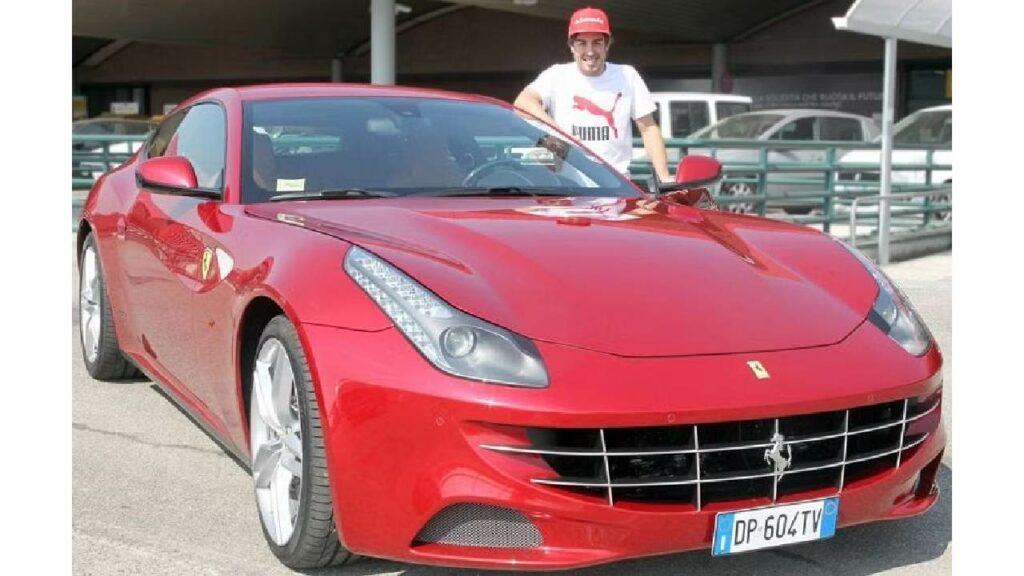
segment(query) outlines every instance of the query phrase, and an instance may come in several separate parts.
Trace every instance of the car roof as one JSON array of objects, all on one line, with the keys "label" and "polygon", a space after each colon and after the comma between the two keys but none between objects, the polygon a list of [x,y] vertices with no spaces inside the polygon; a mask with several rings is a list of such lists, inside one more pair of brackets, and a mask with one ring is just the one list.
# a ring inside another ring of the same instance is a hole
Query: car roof
[{"label": "car roof", "polygon": [[767,109],[755,110],[736,115],[736,116],[743,115],[743,116],[761,114],[773,114],[782,115],[795,118],[813,116],[826,116],[852,118],[860,120],[870,120],[866,117],[861,115],[851,113],[822,109],[804,109],[786,108],[784,109]]},{"label": "car roof", "polygon": [[264,100],[303,98],[342,97],[403,97],[444,99],[476,102],[497,103],[509,108],[509,104],[500,100],[484,96],[432,89],[405,87],[401,86],[347,83],[285,83],[238,86],[214,89],[196,95],[182,105],[188,105],[201,99],[223,97],[230,94],[245,102]]},{"label": "car roof", "polygon": [[98,117],[73,121],[73,126],[82,125],[102,123],[116,123],[139,124],[156,124],[153,120],[142,119],[138,118],[130,118],[112,117]]},{"label": "car roof", "polygon": [[924,108],[915,111],[912,114],[923,112],[942,111],[952,111],[952,104],[945,104],[947,105],[942,105]]}]

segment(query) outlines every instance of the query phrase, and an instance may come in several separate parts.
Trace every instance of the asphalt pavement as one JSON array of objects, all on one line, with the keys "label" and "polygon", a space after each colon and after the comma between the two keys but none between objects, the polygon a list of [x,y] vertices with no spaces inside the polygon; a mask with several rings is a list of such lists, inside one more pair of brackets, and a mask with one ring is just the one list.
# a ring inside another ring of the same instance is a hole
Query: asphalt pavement
[{"label": "asphalt pavement", "polygon": [[[94,575],[123,574],[171,575],[188,574],[292,574],[268,550],[260,530],[250,476],[147,380],[108,384],[90,379],[82,363],[78,338],[77,286],[75,282],[72,301],[73,501],[72,524],[72,573]],[[952,573],[952,450],[947,447],[939,477],[942,495],[936,506],[922,517],[842,529],[830,540],[715,559],[707,550],[622,562],[564,573],[576,575],[652,574],[657,575],[701,574],[711,576],[758,574],[861,575],[872,574],[947,575]],[[945,355],[944,421],[952,439],[951,256],[950,252],[887,266],[886,271],[907,293],[929,325]],[[424,567],[363,558],[346,566],[318,572],[329,575],[362,576],[390,574],[421,575],[470,575],[479,571]]]}]

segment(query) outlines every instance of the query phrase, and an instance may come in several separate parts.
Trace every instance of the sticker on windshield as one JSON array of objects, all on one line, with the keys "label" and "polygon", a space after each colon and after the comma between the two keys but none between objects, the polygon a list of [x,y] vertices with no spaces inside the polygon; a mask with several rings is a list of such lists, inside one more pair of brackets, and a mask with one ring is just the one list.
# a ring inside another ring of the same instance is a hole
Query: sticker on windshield
[{"label": "sticker on windshield", "polygon": [[305,178],[299,179],[277,179],[276,186],[276,192],[300,192],[305,190]]}]

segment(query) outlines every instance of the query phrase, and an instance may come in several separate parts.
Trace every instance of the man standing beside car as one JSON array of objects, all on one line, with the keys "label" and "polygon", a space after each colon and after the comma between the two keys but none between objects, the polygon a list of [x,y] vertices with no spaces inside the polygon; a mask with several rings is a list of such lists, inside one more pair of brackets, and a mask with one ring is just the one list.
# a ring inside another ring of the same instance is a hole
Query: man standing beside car
[{"label": "man standing beside car", "polygon": [[515,106],[563,129],[628,177],[629,164],[632,158],[632,142],[631,119],[637,123],[647,154],[657,175],[662,182],[670,181],[664,142],[659,128],[653,117],[656,106],[645,83],[633,66],[605,62],[612,40],[608,18],[602,10],[588,7],[576,11],[570,19],[568,30],[568,45],[575,62],[553,65],[544,71],[517,96]]}]

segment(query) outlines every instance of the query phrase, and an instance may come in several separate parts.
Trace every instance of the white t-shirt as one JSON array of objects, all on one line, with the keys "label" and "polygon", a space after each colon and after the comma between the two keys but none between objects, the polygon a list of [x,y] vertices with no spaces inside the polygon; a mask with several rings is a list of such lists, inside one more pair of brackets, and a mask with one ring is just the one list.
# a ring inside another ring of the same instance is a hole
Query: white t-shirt
[{"label": "white t-shirt", "polygon": [[560,127],[621,172],[628,175],[628,169],[632,156],[632,121],[654,112],[656,106],[644,81],[632,66],[607,63],[603,74],[594,77],[586,76],[579,71],[575,62],[553,65],[541,73],[528,87],[540,95],[544,107]]}]

